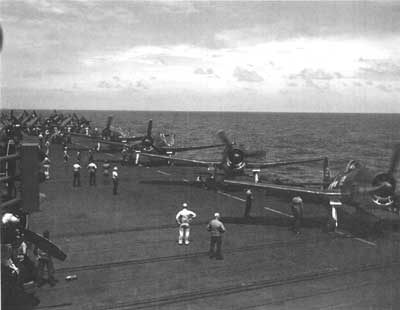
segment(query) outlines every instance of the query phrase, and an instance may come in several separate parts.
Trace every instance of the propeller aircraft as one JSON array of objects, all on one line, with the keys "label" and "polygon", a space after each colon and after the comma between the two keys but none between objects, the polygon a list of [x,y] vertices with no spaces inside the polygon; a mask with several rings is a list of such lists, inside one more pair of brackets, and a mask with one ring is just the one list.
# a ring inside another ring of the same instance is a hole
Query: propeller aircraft
[{"label": "propeller aircraft", "polygon": [[175,163],[183,165],[207,167],[209,171],[212,171],[212,178],[215,179],[215,171],[222,171],[223,178],[237,176],[248,175],[247,170],[251,169],[256,183],[259,181],[259,173],[261,169],[304,163],[310,163],[324,160],[324,157],[303,159],[299,160],[287,161],[261,162],[254,162],[248,161],[249,158],[265,156],[266,152],[262,150],[257,150],[253,151],[244,149],[242,145],[238,145],[230,140],[224,131],[219,131],[217,134],[223,143],[222,145],[226,147],[223,152],[221,161],[210,161],[189,159],[177,158],[172,158],[171,156],[167,156],[145,153],[142,155],[149,157],[165,159],[170,163]]},{"label": "propeller aircraft", "polygon": [[159,158],[163,163],[170,160],[174,154],[181,152],[212,148],[224,146],[224,144],[217,144],[197,146],[181,147],[177,147],[173,146],[175,141],[175,135],[170,136],[170,140],[168,142],[167,138],[168,136],[164,134],[160,134],[160,138],[155,137],[152,132],[153,126],[153,121],[150,119],[148,123],[146,135],[142,136],[139,143],[133,144],[115,142],[107,141],[101,141],[107,144],[112,145],[121,148],[123,148],[123,152],[127,153],[131,159],[135,158],[133,163],[137,166],[140,162],[140,157],[142,153],[148,155],[153,154]]},{"label": "propeller aircraft", "polygon": [[[379,172],[373,171],[358,161],[352,160],[348,163],[344,170],[336,175],[332,180],[321,189],[316,189],[276,184],[258,183],[229,180],[223,181],[227,184],[247,188],[254,188],[264,190],[269,194],[276,195],[282,195],[286,197],[291,197],[295,195],[300,195],[304,201],[312,201],[316,202],[329,203],[332,213],[332,219],[337,227],[337,208],[347,209],[351,207],[370,213],[375,209],[393,212],[398,211],[400,198],[396,191],[396,183],[395,173],[400,160],[400,144],[395,146],[388,170]],[[325,175],[329,170],[325,169]]]},{"label": "propeller aircraft", "polygon": [[[127,137],[120,132],[112,129],[112,126],[111,126],[113,118],[112,116],[108,116],[106,126],[100,133],[96,128],[94,131],[90,132],[88,127],[85,128],[85,134],[72,132],[71,133],[72,136],[87,138],[94,140],[98,143],[107,144],[113,146],[111,142],[122,143],[127,143],[133,141],[139,141],[144,137],[139,136]],[[115,145],[119,147],[119,151],[122,147],[119,145]],[[100,150],[100,145],[98,145],[97,149]]]}]

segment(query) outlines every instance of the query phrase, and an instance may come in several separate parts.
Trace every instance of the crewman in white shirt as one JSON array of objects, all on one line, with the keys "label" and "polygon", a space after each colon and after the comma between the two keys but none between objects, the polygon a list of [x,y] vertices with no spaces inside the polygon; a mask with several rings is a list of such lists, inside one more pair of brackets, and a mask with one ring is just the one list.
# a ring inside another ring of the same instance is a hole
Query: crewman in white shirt
[{"label": "crewman in white shirt", "polygon": [[179,226],[179,235],[178,244],[181,245],[185,242],[185,245],[189,245],[190,225],[191,220],[196,217],[196,215],[193,211],[189,210],[188,209],[188,205],[186,202],[182,204],[183,209],[177,213],[176,218],[176,220]]}]

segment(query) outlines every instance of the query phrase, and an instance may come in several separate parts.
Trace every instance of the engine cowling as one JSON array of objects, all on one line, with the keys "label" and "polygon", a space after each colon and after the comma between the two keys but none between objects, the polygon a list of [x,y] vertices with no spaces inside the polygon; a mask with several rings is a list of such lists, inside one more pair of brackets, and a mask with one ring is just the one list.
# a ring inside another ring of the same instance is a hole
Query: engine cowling
[{"label": "engine cowling", "polygon": [[383,185],[383,187],[377,190],[372,193],[372,198],[373,202],[379,206],[385,206],[383,207],[391,206],[394,202],[394,194],[396,187],[396,181],[393,175],[386,173],[382,173],[375,176],[372,183],[373,187]]},{"label": "engine cowling", "polygon": [[233,149],[229,151],[226,162],[228,168],[237,170],[242,169],[243,169],[245,165],[244,156],[244,152],[238,149]]}]

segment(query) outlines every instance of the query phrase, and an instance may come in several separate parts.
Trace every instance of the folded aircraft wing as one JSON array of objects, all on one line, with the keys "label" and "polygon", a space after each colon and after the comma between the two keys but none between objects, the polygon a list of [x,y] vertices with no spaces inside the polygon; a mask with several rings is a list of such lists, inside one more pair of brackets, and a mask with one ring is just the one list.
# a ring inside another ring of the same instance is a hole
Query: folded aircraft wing
[{"label": "folded aircraft wing", "polygon": [[322,161],[326,158],[324,157],[320,157],[316,158],[313,158],[297,160],[289,161],[277,161],[268,163],[266,162],[248,162],[246,163],[246,167],[251,169],[260,168],[260,169],[265,168],[269,168],[283,166],[297,164],[304,163],[308,163]]},{"label": "folded aircraft wing", "polygon": [[67,258],[67,255],[60,249],[57,246],[47,239],[29,230],[24,230],[24,236],[26,240],[34,244],[47,253],[51,256],[63,261]]},{"label": "folded aircraft wing", "polygon": [[221,147],[225,146],[225,144],[215,144],[213,145],[196,146],[186,147],[164,147],[160,148],[167,152],[174,152],[172,153],[181,152],[195,150],[205,149]]},{"label": "folded aircraft wing", "polygon": [[184,159],[171,157],[163,155],[160,155],[148,153],[143,152],[142,154],[141,152],[141,156],[144,156],[153,158],[164,159],[175,163],[179,163],[188,165],[193,166],[199,166],[208,167],[215,166],[220,164],[220,162],[214,161],[204,161],[200,160]]},{"label": "folded aircraft wing", "polygon": [[224,180],[224,183],[234,185],[240,186],[246,188],[254,188],[266,190],[269,193],[279,195],[284,195],[290,197],[290,196],[299,195],[304,198],[312,200],[324,201],[328,201],[332,199],[339,199],[343,197],[343,193],[336,191],[328,191],[313,189],[308,189],[303,187],[299,187],[284,185],[272,184],[262,183],[258,183],[242,181],[228,180]]}]

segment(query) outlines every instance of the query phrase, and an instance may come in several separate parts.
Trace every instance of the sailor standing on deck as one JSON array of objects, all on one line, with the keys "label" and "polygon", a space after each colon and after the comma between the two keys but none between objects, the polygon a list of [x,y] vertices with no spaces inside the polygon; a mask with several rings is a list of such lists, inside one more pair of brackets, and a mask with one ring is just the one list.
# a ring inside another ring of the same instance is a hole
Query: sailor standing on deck
[{"label": "sailor standing on deck", "polygon": [[73,185],[74,187],[77,186],[79,187],[80,185],[80,171],[81,167],[79,163],[79,161],[77,161],[73,166]]},{"label": "sailor standing on deck", "polygon": [[113,195],[117,195],[119,179],[118,172],[118,167],[115,166],[113,169],[112,173],[113,189]]},{"label": "sailor standing on deck", "polygon": [[87,167],[89,174],[89,185],[93,185],[96,186],[96,174],[97,166],[94,162],[90,162]]},{"label": "sailor standing on deck", "polygon": [[63,157],[65,165],[67,163],[68,163],[69,158],[68,149],[66,145],[64,148],[64,150]]},{"label": "sailor standing on deck", "polygon": [[252,193],[250,189],[249,188],[246,192],[245,212],[244,215],[245,218],[249,218],[250,217],[250,213],[251,211],[253,198]]},{"label": "sailor standing on deck", "polygon": [[293,217],[292,230],[297,234],[301,233],[300,232],[301,223],[303,216],[303,202],[301,197],[297,196],[292,199],[292,211]]},{"label": "sailor standing on deck", "polygon": [[44,170],[45,177],[46,179],[50,179],[50,163],[51,163],[49,158],[48,157],[47,155],[42,162],[42,163]]},{"label": "sailor standing on deck", "polygon": [[107,184],[109,181],[109,171],[111,166],[109,162],[107,161],[109,160],[105,160],[105,161],[102,166],[103,170],[103,178],[104,184]]},{"label": "sailor standing on deck", "polygon": [[176,218],[176,220],[179,226],[179,235],[178,244],[181,245],[185,242],[185,245],[189,245],[190,227],[190,223],[192,219],[196,217],[196,215],[193,211],[189,210],[188,211],[188,206],[186,202],[182,204],[183,209],[177,213]]},{"label": "sailor standing on deck", "polygon": [[220,216],[219,212],[214,214],[214,219],[211,220],[207,226],[207,230],[209,231],[211,236],[210,241],[209,258],[211,259],[215,257],[218,261],[223,259],[222,250],[222,235],[226,230],[223,224],[220,220]]},{"label": "sailor standing on deck", "polygon": [[[37,247],[35,247],[33,251],[34,253],[37,257],[38,262],[37,279],[37,283],[38,287],[42,286],[45,282],[44,275],[44,271],[45,267],[47,268],[48,276],[48,281],[51,286],[55,285],[57,281],[54,276],[55,272],[54,266],[53,264],[52,257],[46,252]],[[43,233],[43,237],[47,239],[49,239],[50,233],[47,229]]]}]

